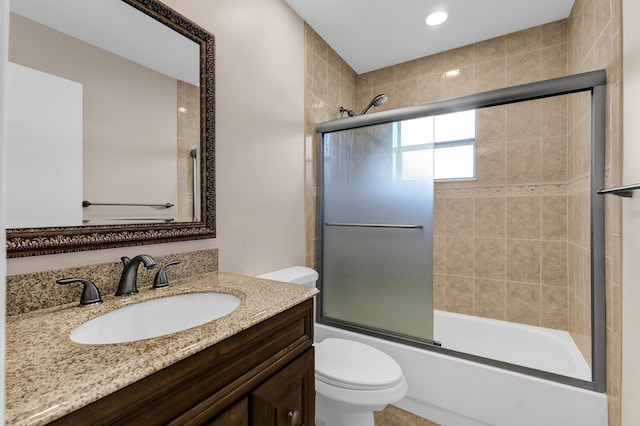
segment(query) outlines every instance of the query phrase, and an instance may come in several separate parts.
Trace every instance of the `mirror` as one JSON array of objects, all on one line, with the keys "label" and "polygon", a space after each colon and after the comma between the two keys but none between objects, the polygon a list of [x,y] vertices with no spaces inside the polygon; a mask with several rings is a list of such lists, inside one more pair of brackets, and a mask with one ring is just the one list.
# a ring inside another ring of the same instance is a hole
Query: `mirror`
[{"label": "mirror", "polygon": [[10,19],[8,121],[7,257],[15,257],[215,237],[214,82],[214,36],[156,0],[22,0],[13,3]]}]

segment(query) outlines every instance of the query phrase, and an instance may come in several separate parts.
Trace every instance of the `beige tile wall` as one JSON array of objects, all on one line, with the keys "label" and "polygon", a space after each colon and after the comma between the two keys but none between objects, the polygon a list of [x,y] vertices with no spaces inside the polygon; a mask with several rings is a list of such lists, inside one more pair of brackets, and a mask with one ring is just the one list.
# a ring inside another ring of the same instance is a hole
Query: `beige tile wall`
[{"label": "beige tile wall", "polygon": [[[441,182],[436,184],[434,214],[434,306],[439,309],[564,329],[568,326],[567,299],[567,99],[563,97],[481,110],[477,114],[477,180],[473,182]],[[315,123],[338,117],[339,105],[359,111],[377,94],[385,93],[390,99],[376,111],[417,104],[523,83],[567,75],[567,21],[563,20],[360,75],[344,70],[348,67],[318,36],[311,28],[307,26],[307,120],[306,135],[312,136]],[[308,159],[307,200],[308,264],[313,265],[315,189],[311,152]],[[459,68],[459,75],[447,77],[446,71]],[[329,73],[338,74],[339,78],[329,78]]]},{"label": "beige tile wall", "polygon": [[[578,117],[584,103],[575,98],[556,100],[555,108],[566,109],[567,120],[561,115],[550,114],[540,102],[516,106],[508,112],[503,108],[492,108],[478,113],[477,183],[437,183],[434,223],[437,234],[434,240],[435,295],[437,306],[446,308],[447,300],[452,309],[495,318],[508,318],[525,322],[568,327],[580,345],[585,349],[590,342],[580,340],[585,336],[588,298],[584,283],[588,273],[585,239],[584,178],[575,173],[589,159],[576,141],[588,132]],[[576,0],[569,19],[564,20],[357,76],[348,66],[307,26],[307,135],[312,136],[314,123],[338,117],[337,107],[341,105],[358,111],[377,93],[386,93],[390,100],[376,110],[389,109],[606,67],[608,83],[606,186],[620,184],[621,168],[620,135],[620,0]],[[610,196],[606,199],[607,341],[608,385],[610,424],[619,426],[621,260],[620,201]],[[307,184],[308,216],[308,264],[313,265],[315,182],[308,174]],[[522,121],[507,119],[523,112],[517,108],[529,108],[539,126],[518,128]],[[332,84],[327,77],[330,68],[349,83]],[[517,191],[502,196],[486,189],[502,187]],[[540,180],[533,193],[520,193],[532,189],[525,183],[539,176]],[[566,291],[557,276],[562,274],[564,258],[566,262]],[[460,75],[446,79],[445,72],[459,68]],[[528,267],[520,269],[517,261],[528,258]],[[313,163],[312,156],[307,156],[310,171]],[[446,259],[447,250],[456,256]],[[497,256],[485,256],[490,249]],[[562,134],[546,134],[552,129]],[[446,225],[459,222],[459,228]],[[525,306],[523,300],[534,301]]]},{"label": "beige tile wall", "polygon": [[569,181],[568,208],[569,212],[568,231],[568,258],[569,262],[568,277],[569,296],[568,300],[569,318],[569,332],[588,363],[591,364],[591,285],[590,270],[591,266],[590,255],[590,198],[590,151],[591,139],[590,130],[591,126],[590,97],[585,94],[571,95],[569,106],[570,114],[569,123],[570,127],[569,136]]},{"label": "beige tile wall", "polygon": [[476,115],[477,180],[464,182],[436,182],[434,218],[434,304],[437,309],[566,330],[568,325],[567,300],[567,96],[479,110]]},{"label": "beige tile wall", "polygon": [[315,234],[316,181],[315,160],[316,155],[315,124],[340,117],[339,107],[343,106],[348,109],[354,109],[356,101],[357,73],[305,22],[305,155],[305,216],[306,238],[306,265],[313,268],[316,239]]},{"label": "beige tile wall", "polygon": [[175,221],[184,222],[192,221],[193,216],[193,161],[190,153],[192,149],[197,149],[200,156],[200,98],[199,87],[177,80],[177,91],[178,109],[177,113],[178,167],[178,216]]},{"label": "beige tile wall", "polygon": [[[621,112],[621,0],[576,0],[568,20],[569,48],[569,72],[574,73],[606,68],[607,74],[607,100],[605,170],[605,187],[621,186],[622,166],[621,137],[620,131],[622,119]],[[606,298],[607,389],[610,426],[621,425],[620,410],[621,356],[621,305],[622,291],[621,268],[621,199],[608,195],[605,199],[606,234]],[[585,333],[588,310],[580,306],[588,296],[581,280],[588,271],[584,250],[582,260],[578,254],[586,236],[570,230],[570,244],[574,248],[569,270],[570,274],[569,286],[570,330],[575,339],[588,338]],[[579,102],[570,104],[569,126],[572,151],[572,179],[577,182],[579,164],[583,164],[588,155],[578,148],[588,130],[581,119],[584,115],[584,105]],[[572,191],[574,201],[571,210],[576,222],[585,218],[580,216],[584,200],[580,199],[581,191]]]},{"label": "beige tile wall", "polygon": [[[567,71],[567,22],[564,20],[488,40],[438,54],[359,75],[357,85],[357,111],[366,106],[373,96],[384,92],[390,100],[375,110],[391,109],[403,106],[416,105],[447,98],[566,75]],[[444,73],[456,69],[460,71],[457,76],[449,78],[444,77]]]},{"label": "beige tile wall", "polygon": [[[567,98],[561,97],[481,110],[477,112],[476,158],[477,180],[473,182],[438,182],[435,186],[434,229],[434,306],[438,309],[563,329],[568,328],[567,295]],[[560,76],[567,75],[567,21],[563,20],[357,76],[358,109],[363,108],[375,94],[386,93],[390,98],[379,110],[417,104]],[[448,78],[447,71],[460,70],[457,75]]]}]

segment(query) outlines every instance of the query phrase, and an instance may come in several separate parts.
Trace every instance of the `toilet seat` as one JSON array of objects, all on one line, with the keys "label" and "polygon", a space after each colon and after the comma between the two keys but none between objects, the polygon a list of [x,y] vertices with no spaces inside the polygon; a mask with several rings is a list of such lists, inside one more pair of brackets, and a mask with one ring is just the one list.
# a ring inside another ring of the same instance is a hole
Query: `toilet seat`
[{"label": "toilet seat", "polygon": [[385,353],[375,348],[355,341],[333,338],[328,338],[315,345],[315,375],[316,379],[330,385],[345,389],[358,390],[382,390],[391,388],[401,383],[404,378],[400,367],[397,362]]}]

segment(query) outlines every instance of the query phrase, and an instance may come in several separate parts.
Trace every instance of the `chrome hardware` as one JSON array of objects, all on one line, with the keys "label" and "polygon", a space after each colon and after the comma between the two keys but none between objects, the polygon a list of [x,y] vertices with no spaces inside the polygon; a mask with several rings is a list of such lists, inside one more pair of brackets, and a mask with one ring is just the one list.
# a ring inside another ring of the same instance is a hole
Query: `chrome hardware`
[{"label": "chrome hardware", "polygon": [[384,228],[389,228],[412,229],[420,229],[424,227],[422,225],[402,224],[380,224],[358,223],[354,223],[332,222],[326,222],[325,225],[328,226],[356,227],[361,227]]},{"label": "chrome hardware", "polygon": [[597,194],[604,195],[610,194],[619,196],[627,198],[632,198],[634,190],[640,189],[640,184],[633,184],[635,185],[630,185],[607,189],[602,189],[597,191]]}]

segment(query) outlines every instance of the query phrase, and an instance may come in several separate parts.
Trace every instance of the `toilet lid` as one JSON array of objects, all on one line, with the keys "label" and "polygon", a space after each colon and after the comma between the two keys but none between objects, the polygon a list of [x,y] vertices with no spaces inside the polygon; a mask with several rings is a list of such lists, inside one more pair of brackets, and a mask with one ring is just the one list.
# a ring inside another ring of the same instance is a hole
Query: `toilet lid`
[{"label": "toilet lid", "polygon": [[402,370],[395,360],[380,350],[358,342],[342,339],[328,338],[315,345],[315,375],[317,379],[334,386],[351,389],[360,390],[386,389],[399,383],[402,379]]}]

